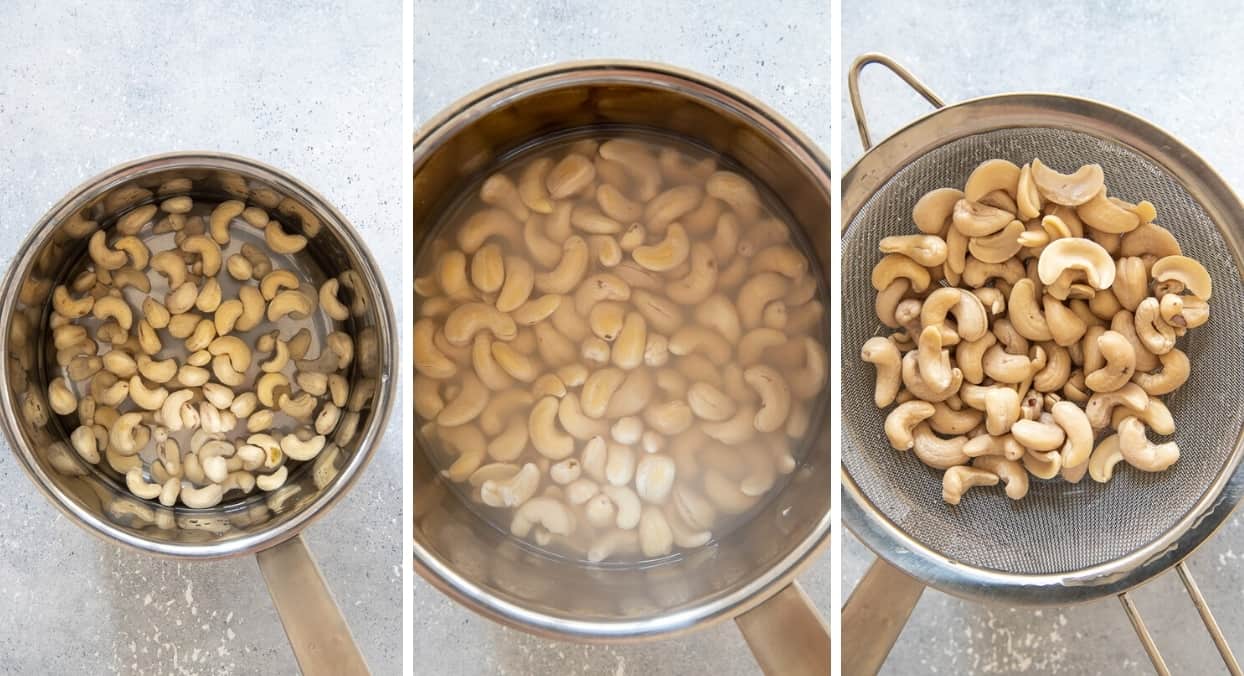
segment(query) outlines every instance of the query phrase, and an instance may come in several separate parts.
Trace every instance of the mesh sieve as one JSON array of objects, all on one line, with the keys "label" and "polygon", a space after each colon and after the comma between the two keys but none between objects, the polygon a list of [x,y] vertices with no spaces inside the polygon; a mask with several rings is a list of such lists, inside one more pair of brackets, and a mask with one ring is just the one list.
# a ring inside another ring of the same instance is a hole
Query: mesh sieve
[{"label": "mesh sieve", "polygon": [[[843,467],[871,505],[911,539],[953,562],[1014,575],[1060,574],[1111,563],[1157,541],[1190,512],[1232,462],[1244,417],[1244,373],[1241,369],[1244,290],[1228,238],[1222,236],[1229,224],[1216,223],[1175,176],[1140,152],[1120,142],[1063,128],[1023,126],[967,135],[933,147],[879,185],[851,219],[843,234],[842,335]],[[1130,201],[1149,200],[1158,208],[1158,222],[1172,231],[1187,254],[1201,261],[1215,280],[1210,322],[1182,338],[1179,345],[1189,356],[1193,369],[1186,385],[1166,399],[1178,426],[1171,439],[1179,444],[1182,458],[1166,473],[1146,474],[1120,464],[1112,481],[1101,485],[1086,478],[1079,485],[1033,480],[1028,498],[1014,503],[999,490],[976,490],[955,508],[941,500],[941,472],[926,467],[912,455],[891,450],[882,430],[884,413],[872,404],[874,369],[859,358],[859,348],[869,337],[890,332],[875,317],[870,271],[881,256],[876,247],[882,236],[915,233],[910,213],[917,199],[931,189],[947,186],[961,187],[974,167],[993,156],[1021,164],[1035,157],[1065,173],[1085,163],[1101,163],[1111,195]]]}]

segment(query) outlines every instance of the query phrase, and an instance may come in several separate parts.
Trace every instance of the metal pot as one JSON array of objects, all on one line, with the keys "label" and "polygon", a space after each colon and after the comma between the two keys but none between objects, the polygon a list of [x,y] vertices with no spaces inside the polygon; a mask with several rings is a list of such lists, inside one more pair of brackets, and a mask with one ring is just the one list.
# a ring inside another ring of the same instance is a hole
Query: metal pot
[{"label": "metal pot", "polygon": [[[416,441],[414,460],[415,569],[437,588],[482,615],[541,636],[592,642],[622,642],[665,637],[733,618],[737,621],[763,668],[770,673],[829,673],[828,628],[793,581],[799,570],[828,548],[830,521],[830,438],[826,400],[802,464],[786,487],[754,518],[717,543],[657,567],[595,566],[538,553],[482,521],[445,484]],[[414,143],[414,218],[417,246],[427,242],[440,214],[463,188],[513,150],[571,130],[604,126],[642,129],[678,136],[735,159],[780,198],[813,249],[827,293],[829,281],[830,172],[826,156],[779,115],[747,95],[714,80],[683,70],[647,62],[571,62],[524,73],[490,85],[454,104],[426,125]]]},{"label": "metal pot", "polygon": [[[287,174],[252,160],[218,153],[198,152],[153,156],[118,166],[80,185],[45,214],[20,247],[0,285],[0,294],[11,300],[0,307],[0,339],[6,359],[0,374],[0,418],[16,458],[38,487],[69,519],[101,538],[148,553],[182,559],[205,560],[255,553],[303,673],[366,673],[366,665],[299,532],[338,501],[353,484],[377,446],[394,399],[397,344],[393,310],[379,270],[352,225],[322,197]],[[352,270],[360,281],[350,323],[353,336],[375,341],[374,355],[357,358],[348,376],[353,387],[368,377],[376,382],[375,396],[361,412],[356,434],[334,454],[326,454],[292,472],[286,486],[270,494],[254,493],[209,509],[169,508],[131,496],[123,478],[109,467],[87,465],[69,447],[67,422],[52,414],[30,416],[28,400],[46,400],[50,340],[46,340],[52,290],[67,279],[87,252],[87,240],[97,228],[109,228],[120,216],[140,206],[178,195],[189,195],[204,202],[234,199],[264,207],[288,229],[308,237],[307,252],[328,275]]]}]

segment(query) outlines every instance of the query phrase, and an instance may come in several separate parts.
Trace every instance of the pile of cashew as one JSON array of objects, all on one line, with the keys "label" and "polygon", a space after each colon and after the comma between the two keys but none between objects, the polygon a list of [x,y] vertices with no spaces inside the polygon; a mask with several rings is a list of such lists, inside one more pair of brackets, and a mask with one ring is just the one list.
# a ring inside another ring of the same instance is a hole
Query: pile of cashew
[{"label": "pile of cashew", "polygon": [[463,484],[471,499],[500,511],[512,534],[596,560],[658,556],[707,544],[792,471],[828,372],[816,270],[791,240],[788,224],[770,214],[751,180],[675,148],[620,137],[563,144],[488,177],[475,200],[451,217],[443,238],[435,241],[415,282],[418,318],[414,326],[415,408],[445,477]]},{"label": "pile of cashew", "polygon": [[[119,218],[113,229],[89,233],[88,257],[82,270],[53,291],[49,335],[59,373],[47,386],[47,403],[70,431],[69,444],[87,464],[104,464],[122,476],[131,494],[169,506],[212,507],[231,492],[275,491],[284,485],[295,461],[331,463],[356,433],[360,414],[373,396],[376,383],[363,379],[350,386],[351,363],[376,359],[375,335],[365,330],[356,338],[340,329],[318,339],[312,316],[318,312],[339,326],[366,309],[365,295],[355,290],[362,282],[349,271],[314,288],[280,265],[280,258],[299,254],[308,243],[304,235],[288,233],[265,209],[233,200],[198,206],[186,195],[135,208]],[[307,355],[314,341],[320,343],[318,357]]]},{"label": "pile of cashew", "polygon": [[1171,435],[1176,427],[1161,397],[1177,389],[1189,378],[1189,357],[1175,345],[1187,330],[1208,322],[1212,280],[1200,262],[1184,256],[1173,234],[1155,223],[1156,209],[1147,200],[1135,205],[1107,195],[1102,168],[1094,163],[1063,175],[1035,159],[1022,167],[994,158],[974,169],[963,190],[943,188],[929,192],[916,203],[912,217],[920,234],[886,237],[879,242],[883,257],[872,270],[878,320],[895,332],[867,340],[860,356],[876,366],[875,404],[882,409],[898,403],[885,419],[885,433],[894,449],[912,451],[925,465],[944,470],[943,499],[957,505],[968,488],[1004,483],[1007,496],[1018,501],[1028,493],[1030,476],[1078,483],[1086,473],[1096,482],[1108,482],[1120,460],[1146,473],[1166,470],[1180,457],[1175,442],[1153,443],[1147,434]]}]

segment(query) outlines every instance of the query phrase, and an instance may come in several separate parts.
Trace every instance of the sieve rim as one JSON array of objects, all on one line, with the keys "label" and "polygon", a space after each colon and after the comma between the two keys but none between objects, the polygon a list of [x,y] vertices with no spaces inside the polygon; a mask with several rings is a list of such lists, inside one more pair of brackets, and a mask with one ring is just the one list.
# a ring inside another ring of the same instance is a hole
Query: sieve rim
[{"label": "sieve rim", "polygon": [[[938,108],[904,126],[864,153],[845,173],[842,185],[842,238],[872,195],[913,161],[942,146],[969,136],[1007,129],[1026,128],[1066,129],[1124,146],[1169,172],[1205,211],[1229,245],[1238,271],[1244,271],[1240,256],[1244,232],[1244,206],[1227,184],[1200,156],[1167,131],[1125,110],[1089,99],[1053,93],[1021,92],[985,96]],[[1201,498],[1169,529],[1152,542],[1112,561],[1071,571],[1048,574],[1018,574],[961,563],[928,548],[883,514],[852,478],[844,463],[841,467],[842,520],[845,526],[878,556],[924,583],[947,593],[974,600],[1021,605],[1062,605],[1088,601],[1137,587],[1187,557],[1223,524],[1244,494],[1244,473],[1238,470],[1244,451],[1244,430],[1237,430],[1232,454]],[[844,427],[841,439],[843,453],[852,452]]]}]

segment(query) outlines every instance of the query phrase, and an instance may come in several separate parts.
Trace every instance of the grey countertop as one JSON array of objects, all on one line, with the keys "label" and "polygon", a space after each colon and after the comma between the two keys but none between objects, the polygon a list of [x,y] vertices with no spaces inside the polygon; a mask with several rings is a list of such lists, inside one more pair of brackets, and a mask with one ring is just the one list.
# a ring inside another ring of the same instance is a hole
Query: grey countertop
[{"label": "grey countertop", "polygon": [[[737,0],[714,3],[670,3],[651,0],[617,3],[547,0],[531,3],[462,3],[445,0],[415,0],[414,109],[416,127],[448,104],[487,83],[523,69],[564,60],[586,58],[625,58],[663,61],[709,74],[750,92],[793,121],[828,153],[831,125],[829,112],[830,77],[829,5],[823,0],[783,2],[779,13],[766,4]],[[453,675],[490,674],[713,674],[728,676],[759,673],[737,629],[727,623],[679,639],[625,646],[589,646],[543,640],[498,625],[465,610],[416,577],[414,593],[415,672]],[[800,579],[827,618],[830,610],[830,561],[824,555]]]},{"label": "grey countertop", "polygon": [[[1243,17],[1212,2],[1047,2],[1042,4],[985,2],[910,3],[899,0],[844,0],[842,77],[856,55],[879,50],[899,60],[948,102],[1004,91],[1054,91],[1100,100],[1132,111],[1173,133],[1206,159],[1237,190],[1244,186],[1243,121],[1236,112],[1243,103],[1237,66],[1244,58]],[[931,590],[923,596],[883,672],[889,674],[935,673],[988,674],[994,673],[1145,674],[1152,670],[1117,601],[1111,599],[1063,609],[1016,609],[973,604]],[[1134,598],[1174,673],[1225,673],[1224,668],[1173,572],[1136,591]],[[1238,558],[1244,553],[1244,524],[1238,515],[1190,559],[1190,565],[1237,654],[1244,650],[1244,570]],[[875,66],[860,79],[874,139],[879,140],[928,109],[922,100]],[[843,598],[847,597],[872,560],[872,553],[848,534],[843,547]],[[862,154],[844,87],[843,154],[846,168]]]},{"label": "grey countertop", "polygon": [[[162,4],[158,10],[144,3],[2,3],[0,17],[5,33],[0,60],[0,262],[3,267],[32,224],[53,204],[82,181],[122,161],[175,149],[212,149],[248,155],[291,172],[333,201],[370,241],[400,241],[403,199],[401,3],[394,0],[367,3],[320,0],[278,3],[230,2]],[[211,563],[186,563],[143,556],[96,539],[69,522],[41,496],[0,442],[0,622],[0,673],[289,674],[298,670],[254,561],[250,557]],[[401,669],[401,431],[399,402],[373,463],[351,493],[334,510],[307,530],[305,534],[375,674],[395,674]],[[401,290],[402,255],[398,247],[373,247],[391,291]]]}]

